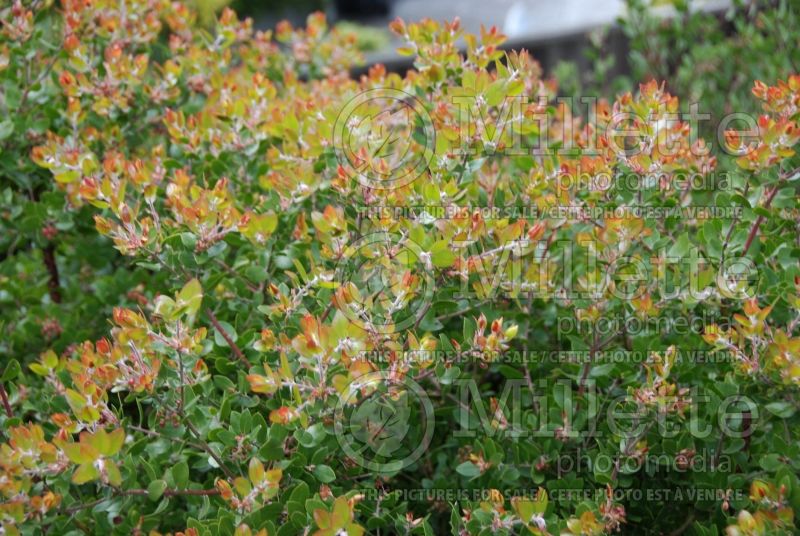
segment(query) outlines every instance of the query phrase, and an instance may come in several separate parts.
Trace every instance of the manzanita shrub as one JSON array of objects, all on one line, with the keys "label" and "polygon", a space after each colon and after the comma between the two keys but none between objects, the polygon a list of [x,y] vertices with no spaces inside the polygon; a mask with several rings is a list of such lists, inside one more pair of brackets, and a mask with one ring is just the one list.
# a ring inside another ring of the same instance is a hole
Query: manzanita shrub
[{"label": "manzanita shrub", "polygon": [[774,79],[748,81],[758,116],[731,111],[711,138],[664,81],[646,80],[620,96],[569,102],[528,53],[502,51],[504,36],[494,28],[469,36],[455,22],[392,23],[415,67],[402,77],[376,65],[356,80],[348,72],[359,59],[354,36],[329,30],[323,15],[310,15],[306,27],[258,31],[226,9],[209,31],[184,4],[163,0],[16,0],[0,9],[0,169],[2,173],[2,417],[0,525],[4,534],[565,534],[793,534],[800,505],[798,401],[800,382],[800,233],[797,206],[800,76],[789,71]]}]

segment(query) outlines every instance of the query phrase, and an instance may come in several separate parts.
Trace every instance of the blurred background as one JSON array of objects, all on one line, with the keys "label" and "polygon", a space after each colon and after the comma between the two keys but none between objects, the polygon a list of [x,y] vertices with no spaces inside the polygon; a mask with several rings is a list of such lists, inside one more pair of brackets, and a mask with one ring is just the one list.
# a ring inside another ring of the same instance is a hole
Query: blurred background
[{"label": "blurred background", "polygon": [[679,16],[683,10],[701,11],[722,16],[737,2],[730,0],[658,0],[654,1],[608,0],[232,0],[195,0],[203,12],[213,12],[227,4],[242,15],[253,18],[256,28],[268,29],[284,18],[296,25],[303,25],[307,14],[316,11],[325,11],[329,20],[346,29],[357,33],[368,64],[383,63],[391,70],[402,71],[412,66],[410,58],[398,56],[395,51],[400,42],[387,30],[387,24],[397,16],[409,22],[427,17],[437,20],[451,20],[458,16],[467,32],[478,33],[482,24],[486,27],[497,26],[508,38],[507,48],[525,48],[531,51],[547,72],[554,70],[561,62],[569,62],[581,71],[593,68],[591,49],[598,49],[615,58],[611,74],[624,74],[627,70],[627,39],[620,21],[639,8],[646,7],[655,15],[667,18]]},{"label": "blurred background", "polygon": [[459,17],[466,32],[478,33],[481,27],[497,26],[508,38],[502,49],[527,49],[540,64],[545,78],[557,86],[557,95],[574,97],[603,96],[610,98],[638,88],[638,84],[653,79],[666,82],[669,93],[680,97],[682,112],[695,105],[711,118],[700,125],[702,135],[713,135],[720,118],[732,112],[761,113],[760,105],[750,92],[755,80],[774,82],[800,71],[800,0],[186,0],[194,3],[205,23],[212,25],[216,14],[226,5],[253,19],[255,27],[268,30],[284,19],[302,28],[309,13],[322,10],[337,31],[355,34],[366,62],[353,69],[353,75],[364,73],[373,63],[383,63],[388,70],[403,74],[414,66],[414,58],[397,54],[400,40],[388,30],[388,24],[398,16],[406,21],[418,21],[426,17],[441,21]]}]

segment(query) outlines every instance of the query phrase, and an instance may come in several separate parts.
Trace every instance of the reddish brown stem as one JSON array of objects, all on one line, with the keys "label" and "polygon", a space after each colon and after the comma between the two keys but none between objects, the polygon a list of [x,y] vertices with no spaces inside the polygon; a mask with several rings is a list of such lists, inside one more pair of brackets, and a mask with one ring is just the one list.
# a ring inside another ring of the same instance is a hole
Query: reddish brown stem
[{"label": "reddish brown stem", "polygon": [[[746,255],[752,243],[756,237],[759,229],[765,218],[763,215],[759,215],[753,225],[750,231],[744,247],[742,255]],[[769,193],[765,201],[764,206],[765,210],[769,208],[780,187],[776,186],[775,185]]]},{"label": "reddish brown stem", "polygon": [[[162,495],[165,496],[177,496],[181,495],[200,496],[210,496],[219,495],[219,491],[216,489],[201,489],[197,490],[187,489],[182,490],[174,489],[166,489]],[[119,495],[147,495],[149,490],[143,489],[132,489],[130,490],[124,490],[120,491]]]},{"label": "reddish brown stem", "polygon": [[335,303],[335,298],[333,298],[324,311],[321,317],[321,322],[327,321],[326,320],[332,309]]},{"label": "reddish brown stem", "polygon": [[55,255],[55,246],[52,244],[48,244],[43,250],[43,258],[45,266],[49,274],[48,286],[51,300],[55,303],[61,303],[60,282],[58,267],[57,267]]},{"label": "reddish brown stem", "polygon": [[12,408],[9,401],[7,393],[3,384],[0,382],[0,398],[2,399],[2,403],[8,418],[13,418],[13,413]]},{"label": "reddish brown stem", "polygon": [[[46,246],[42,249],[43,255],[43,262],[49,275],[48,285],[50,298],[55,303],[61,303],[60,280],[58,268],[55,255],[55,246],[52,242],[48,242]],[[34,190],[28,194],[31,200],[38,203],[40,199],[38,191]]]},{"label": "reddish brown stem", "polygon": [[236,356],[245,366],[249,368],[250,364],[246,357],[241,350],[235,343],[221,325],[211,309],[206,307],[206,312],[214,328],[223,338]]}]

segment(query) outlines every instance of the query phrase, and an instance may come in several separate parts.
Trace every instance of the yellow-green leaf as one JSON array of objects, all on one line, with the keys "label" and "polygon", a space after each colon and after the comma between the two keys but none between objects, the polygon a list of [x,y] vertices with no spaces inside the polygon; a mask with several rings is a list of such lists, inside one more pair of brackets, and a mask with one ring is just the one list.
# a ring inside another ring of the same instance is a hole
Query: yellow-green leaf
[{"label": "yellow-green leaf", "polygon": [[98,478],[99,474],[97,470],[92,463],[84,463],[77,468],[72,477],[72,481],[76,484],[83,484],[94,480]]}]

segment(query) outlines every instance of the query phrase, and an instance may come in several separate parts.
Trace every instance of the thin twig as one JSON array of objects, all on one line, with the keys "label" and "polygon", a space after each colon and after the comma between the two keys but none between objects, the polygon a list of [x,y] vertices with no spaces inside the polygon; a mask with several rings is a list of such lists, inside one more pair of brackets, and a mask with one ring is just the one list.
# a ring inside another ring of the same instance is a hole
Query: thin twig
[{"label": "thin twig", "polygon": [[13,418],[13,413],[12,408],[9,401],[7,393],[3,384],[0,382],[0,398],[2,399],[2,403],[8,418]]},{"label": "thin twig", "polygon": [[214,328],[223,338],[236,356],[245,366],[249,368],[251,364],[241,350],[235,343],[230,336],[221,325],[211,309],[207,307],[205,310]]},{"label": "thin twig", "polygon": [[413,331],[416,331],[419,327],[423,319],[427,313],[433,303],[429,302],[427,303],[426,303],[418,317],[413,326]]},{"label": "thin twig", "polygon": [[677,528],[674,531],[670,532],[669,536],[678,536],[684,533],[694,521],[695,519],[694,513],[691,513],[683,523]]},{"label": "thin twig", "polygon": [[[746,255],[752,243],[757,235],[759,229],[765,218],[763,215],[759,215],[751,228],[745,244],[742,255]],[[776,184],[769,193],[764,204],[764,209],[768,209],[770,206],[779,189],[779,188]]]},{"label": "thin twig", "polygon": [[332,297],[330,302],[324,311],[320,319],[321,322],[325,322],[332,309],[333,308],[336,301],[336,297]]},{"label": "thin twig", "polygon": [[[722,246],[721,259],[723,263],[725,260],[725,255],[728,247],[736,225],[738,222],[738,216],[739,215],[735,214],[732,220],[724,241]],[[745,186],[743,191],[742,196],[746,198],[749,191],[750,183],[748,182]]]},{"label": "thin twig", "polygon": [[[621,458],[624,456],[630,456],[632,449],[641,439],[645,437],[654,424],[651,421],[644,429],[641,434],[629,437],[622,452],[616,458],[610,480],[615,481],[618,475],[620,468]],[[638,426],[639,423],[637,419],[634,426]]]},{"label": "thin twig", "polygon": [[[182,490],[176,489],[167,489],[161,494],[168,497],[175,496],[215,496],[221,493],[216,489],[186,489]],[[68,508],[64,511],[68,514],[73,514],[84,509],[93,507],[105,501],[110,500],[111,497],[100,499]],[[148,490],[144,489],[131,489],[129,490],[115,490],[112,496],[141,496],[148,495]]]},{"label": "thin twig", "polygon": [[[795,180],[800,174],[800,168],[797,168],[792,171],[787,173],[781,174],[778,184],[775,185],[769,193],[762,208],[767,209],[770,207],[773,200],[781,187],[783,182]],[[751,229],[744,247],[742,255],[746,255],[752,243],[756,237],[759,229],[765,218],[763,215],[759,215],[753,225]]]},{"label": "thin twig", "polygon": [[578,382],[578,389],[579,387],[578,396],[583,396],[585,389],[585,383],[588,378],[595,355],[598,350],[598,346],[599,342],[596,330],[593,334],[593,341],[589,353],[589,359],[585,362],[580,376]]},{"label": "thin twig", "polygon": [[465,309],[461,309],[448,313],[441,315],[436,317],[436,320],[440,322],[463,315],[464,314],[482,306],[489,302],[489,300],[484,300]]},{"label": "thin twig", "polygon": [[[192,495],[193,496],[210,496],[219,495],[219,491],[216,489],[195,489],[197,490],[189,489],[167,489],[161,494],[164,496]],[[149,490],[141,489],[132,489],[130,490],[124,490],[119,494],[124,495],[147,495]]]},{"label": "thin twig", "polygon": [[260,292],[260,289],[241,274],[237,272],[222,260],[217,259],[216,263],[226,271],[226,272],[239,279],[247,286],[250,291],[256,293]]},{"label": "thin twig", "polygon": [[51,300],[55,303],[61,303],[60,280],[58,268],[55,255],[55,246],[50,242],[43,250],[43,261],[47,270],[49,275],[48,284],[49,293]]},{"label": "thin twig", "polygon": [[[42,248],[43,262],[47,271],[49,276],[48,283],[49,294],[51,299],[54,303],[61,303],[60,280],[58,268],[55,253],[55,245],[50,240],[46,246]],[[31,201],[38,203],[40,199],[38,191],[32,190],[29,195]]]},{"label": "thin twig", "polygon": [[127,424],[126,428],[137,431],[151,437],[155,437],[171,441],[200,450],[206,450],[205,445],[181,438],[168,436],[156,431],[130,424]]},{"label": "thin twig", "polygon": [[28,83],[20,99],[16,112],[19,116],[26,111],[25,107],[30,91],[34,86],[42,81],[51,71],[54,66],[58,56],[54,56],[52,60],[45,67],[39,75],[36,80],[31,83]]},{"label": "thin twig", "polygon": [[201,437],[200,433],[192,423],[188,419],[184,419],[184,423],[200,443],[200,447],[212,457],[219,466],[221,470],[225,473],[228,478],[234,478],[235,475],[226,466],[221,459]]}]

